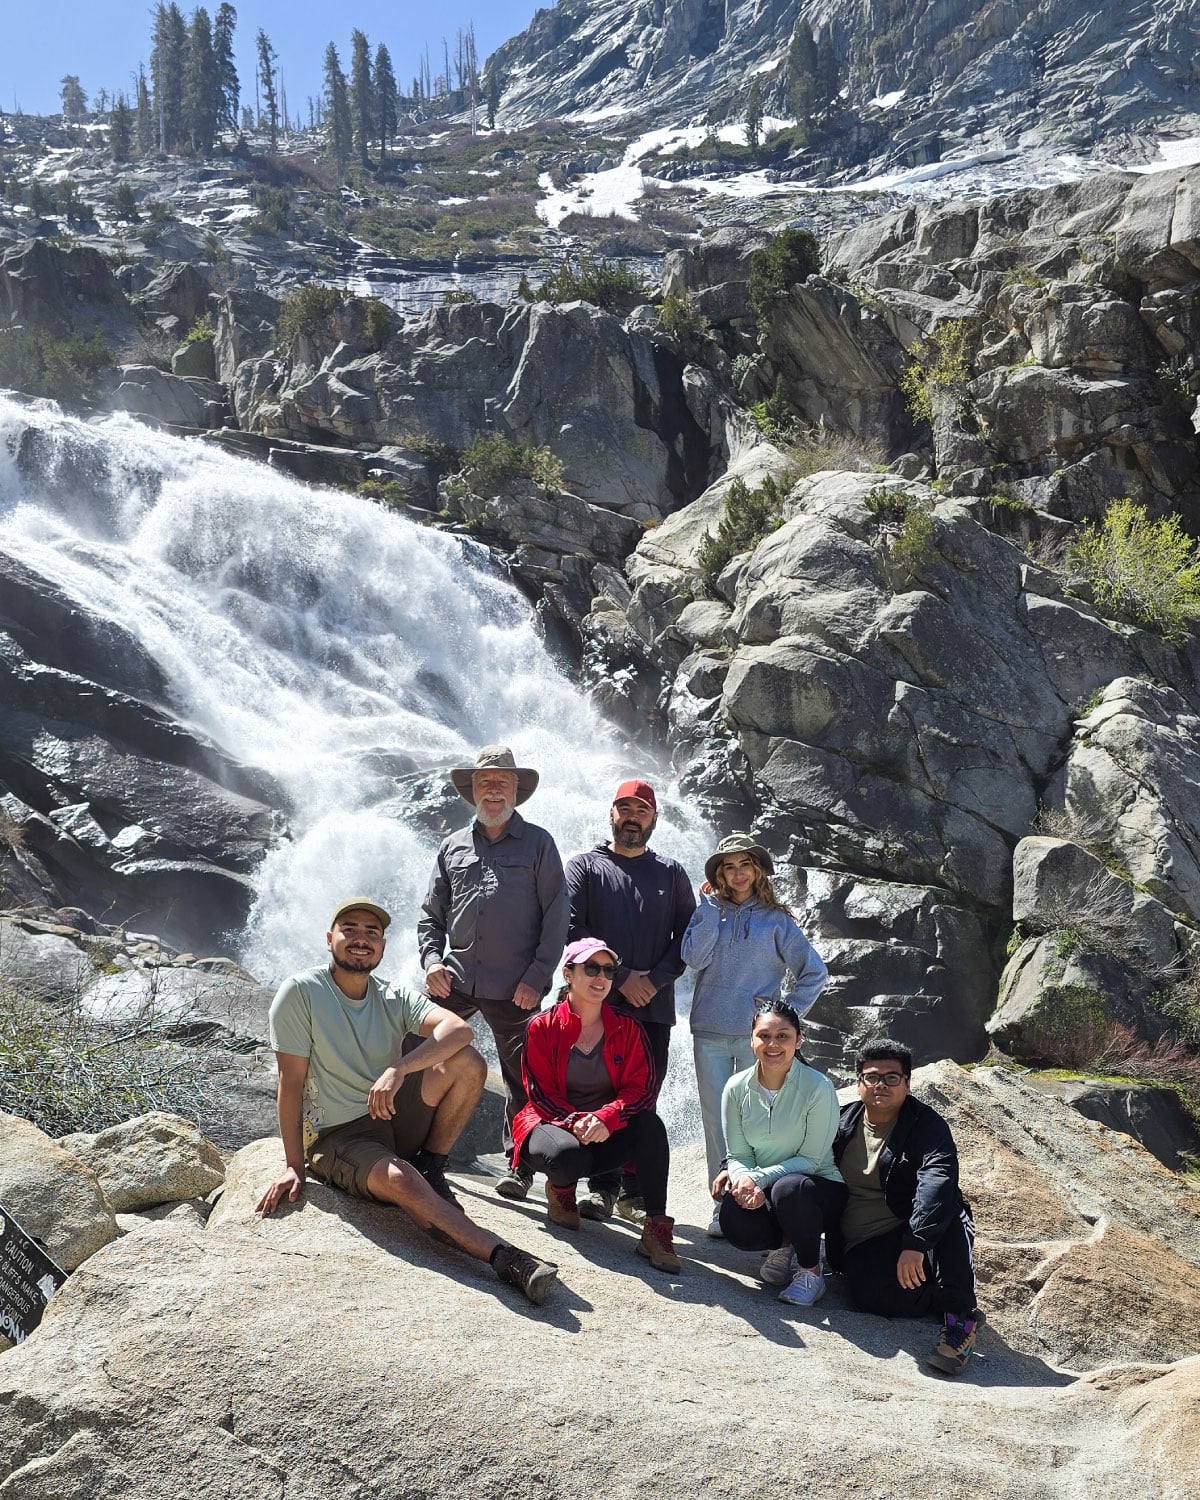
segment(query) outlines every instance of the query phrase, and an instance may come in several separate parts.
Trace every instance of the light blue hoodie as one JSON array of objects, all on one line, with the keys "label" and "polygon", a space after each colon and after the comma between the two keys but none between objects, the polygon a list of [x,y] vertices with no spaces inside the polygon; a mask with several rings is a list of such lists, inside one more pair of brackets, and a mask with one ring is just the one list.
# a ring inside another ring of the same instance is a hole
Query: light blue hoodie
[{"label": "light blue hoodie", "polygon": [[801,1017],[811,1008],[827,979],[827,969],[795,919],[783,910],[762,908],[753,897],[739,905],[703,894],[682,941],[683,962],[698,971],[690,1018],[692,1032],[704,1035],[747,1037],[750,1033],[756,1000],[779,998],[785,973],[790,971],[795,984],[785,997]]}]

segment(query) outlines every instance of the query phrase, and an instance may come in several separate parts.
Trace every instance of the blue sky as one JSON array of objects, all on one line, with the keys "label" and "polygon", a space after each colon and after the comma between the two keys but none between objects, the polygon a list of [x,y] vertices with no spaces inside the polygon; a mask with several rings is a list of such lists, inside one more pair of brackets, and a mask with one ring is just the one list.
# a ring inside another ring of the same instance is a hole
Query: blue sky
[{"label": "blue sky", "polygon": [[[502,42],[524,29],[539,6],[535,0],[445,0],[435,4],[404,0],[352,0],[348,3],[318,4],[310,0],[233,0],[239,16],[236,37],[243,100],[254,101],[254,39],[261,26],[277,51],[291,114],[307,117],[307,97],[320,91],[322,61],[327,42],[333,40],[348,71],[350,31],[356,27],[366,32],[373,52],[380,41],[387,44],[401,88],[408,90],[424,43],[428,43],[433,74],[441,72],[441,40],[445,35],[453,56],[456,32],[473,21],[481,61]],[[9,113],[19,106],[29,113],[57,113],[61,77],[77,74],[90,102],[100,88],[128,91],[139,61],[148,63],[153,6],[120,0],[43,0],[39,5],[7,0],[0,28],[0,108]],[[188,0],[176,0],[187,17],[196,6]],[[210,0],[206,8],[213,17],[221,0]]]}]

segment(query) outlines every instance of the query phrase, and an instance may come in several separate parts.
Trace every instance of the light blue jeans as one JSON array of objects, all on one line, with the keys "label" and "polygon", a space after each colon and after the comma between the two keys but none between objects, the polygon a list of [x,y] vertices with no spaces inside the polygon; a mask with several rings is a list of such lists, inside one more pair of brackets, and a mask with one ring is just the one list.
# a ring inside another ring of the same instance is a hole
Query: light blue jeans
[{"label": "light blue jeans", "polygon": [[720,1170],[726,1154],[726,1146],[722,1125],[721,1099],[724,1087],[728,1079],[752,1066],[755,1061],[748,1035],[724,1037],[694,1033],[692,1037],[699,1099],[704,1134],[709,1187]]}]

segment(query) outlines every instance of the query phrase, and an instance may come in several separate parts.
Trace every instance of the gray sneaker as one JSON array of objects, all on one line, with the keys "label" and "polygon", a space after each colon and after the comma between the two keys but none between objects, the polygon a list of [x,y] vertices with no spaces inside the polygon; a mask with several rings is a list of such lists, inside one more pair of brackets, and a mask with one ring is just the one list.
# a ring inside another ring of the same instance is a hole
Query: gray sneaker
[{"label": "gray sneaker", "polygon": [[533,1183],[533,1175],[520,1169],[510,1169],[497,1183],[496,1190],[499,1195],[512,1201],[522,1201],[527,1197]]},{"label": "gray sneaker", "polygon": [[790,1245],[784,1245],[768,1253],[759,1269],[759,1277],[767,1285],[781,1288],[786,1287],[792,1282],[795,1271],[795,1259],[794,1252]]},{"label": "gray sneaker", "polygon": [[594,1221],[603,1221],[612,1217],[618,1195],[614,1192],[604,1189],[592,1189],[578,1199],[577,1207],[581,1217]]},{"label": "gray sneaker", "polygon": [[498,1279],[518,1289],[537,1307],[543,1304],[557,1277],[557,1266],[552,1263],[542,1261],[530,1254],[511,1246],[503,1246],[497,1255],[494,1265]]},{"label": "gray sneaker", "polygon": [[790,1284],[778,1293],[778,1300],[794,1305],[803,1306],[813,1306],[826,1292],[826,1283],[822,1275],[803,1268],[799,1268]]},{"label": "gray sneaker", "polygon": [[623,1195],[616,1200],[616,1212],[619,1217],[640,1228],[644,1225],[646,1218],[644,1200],[641,1195]]}]

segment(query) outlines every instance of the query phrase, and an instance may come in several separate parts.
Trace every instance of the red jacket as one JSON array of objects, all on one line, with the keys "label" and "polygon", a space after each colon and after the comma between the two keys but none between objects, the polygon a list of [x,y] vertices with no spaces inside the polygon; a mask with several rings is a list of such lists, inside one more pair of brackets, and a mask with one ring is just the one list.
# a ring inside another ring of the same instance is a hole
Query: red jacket
[{"label": "red jacket", "polygon": [[[521,1071],[529,1100],[513,1120],[513,1167],[517,1165],[524,1140],[539,1123],[549,1123],[568,1130],[583,1112],[573,1108],[566,1095],[566,1073],[570,1054],[583,1024],[565,998],[551,1009],[537,1014],[526,1029]],[[604,1030],[603,1057],[616,1094],[613,1100],[593,1112],[612,1134],[623,1128],[633,1114],[654,1107],[656,1075],[648,1041],[640,1023],[604,1004],[601,1013]]]}]

